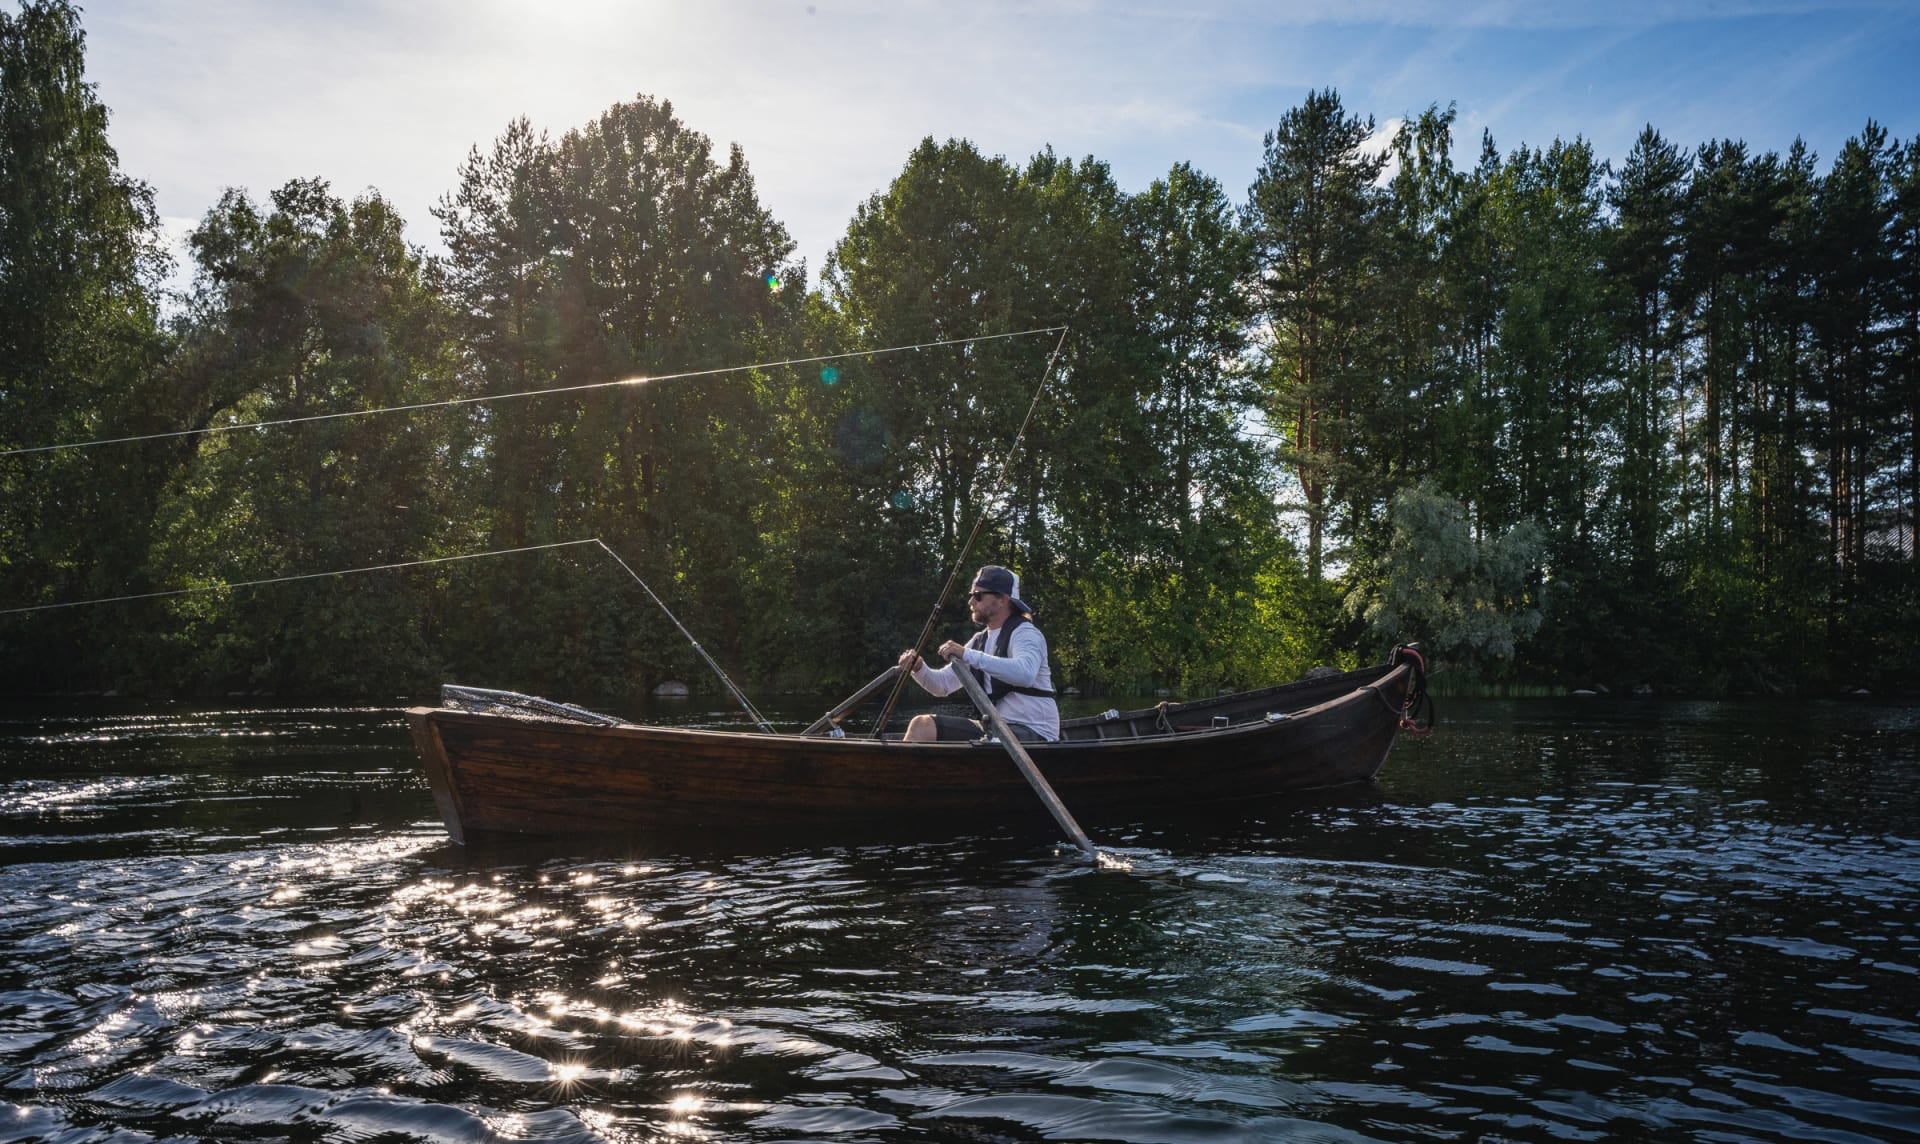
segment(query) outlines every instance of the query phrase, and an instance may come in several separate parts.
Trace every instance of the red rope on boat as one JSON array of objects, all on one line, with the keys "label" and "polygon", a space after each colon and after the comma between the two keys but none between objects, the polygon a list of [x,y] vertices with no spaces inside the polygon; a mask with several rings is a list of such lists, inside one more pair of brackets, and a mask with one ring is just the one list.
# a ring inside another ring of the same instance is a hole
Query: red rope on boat
[{"label": "red rope on boat", "polygon": [[[1432,732],[1434,723],[1432,703],[1426,692],[1426,666],[1424,657],[1413,644],[1396,646],[1390,658],[1390,663],[1398,663],[1403,654],[1413,660],[1413,680],[1409,687],[1405,701],[1398,711],[1400,729],[1415,735],[1426,735]],[[1426,724],[1422,726],[1418,721],[1416,710],[1424,701],[1428,715]]]}]

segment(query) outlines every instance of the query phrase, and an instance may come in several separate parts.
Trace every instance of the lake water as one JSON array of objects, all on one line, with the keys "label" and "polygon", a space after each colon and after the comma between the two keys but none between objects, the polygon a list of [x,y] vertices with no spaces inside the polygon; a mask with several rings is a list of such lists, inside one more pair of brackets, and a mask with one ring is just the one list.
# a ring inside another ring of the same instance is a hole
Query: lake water
[{"label": "lake water", "polygon": [[1615,701],[1443,702],[1438,733],[1397,744],[1377,787],[1195,816],[1086,824],[1097,842],[1130,858],[1131,872],[1091,871],[1057,858],[1051,837],[996,832],[903,841],[844,841],[826,821],[812,835],[647,851],[588,843],[467,851],[446,843],[397,710],[11,711],[0,728],[0,1140],[649,1141],[1897,1140],[1920,1135],[1920,709],[1876,704],[1679,704]]}]

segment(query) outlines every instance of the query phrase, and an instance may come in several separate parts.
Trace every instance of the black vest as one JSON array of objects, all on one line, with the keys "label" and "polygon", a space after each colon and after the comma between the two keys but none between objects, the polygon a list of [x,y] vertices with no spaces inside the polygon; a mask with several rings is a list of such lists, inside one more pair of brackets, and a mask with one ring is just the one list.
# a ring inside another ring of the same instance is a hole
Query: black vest
[{"label": "black vest", "polygon": [[[1021,694],[1044,698],[1054,698],[1056,693],[1051,690],[1028,686],[1015,685],[997,679],[989,673],[981,670],[980,674],[983,690],[997,705],[999,697],[1006,694]],[[1031,622],[1025,616],[1016,613],[1010,615],[1000,628],[993,652],[994,656],[1003,658],[1007,657],[1011,634],[1018,625]],[[984,648],[987,631],[983,629],[973,636],[967,645],[969,649],[980,650]]]}]

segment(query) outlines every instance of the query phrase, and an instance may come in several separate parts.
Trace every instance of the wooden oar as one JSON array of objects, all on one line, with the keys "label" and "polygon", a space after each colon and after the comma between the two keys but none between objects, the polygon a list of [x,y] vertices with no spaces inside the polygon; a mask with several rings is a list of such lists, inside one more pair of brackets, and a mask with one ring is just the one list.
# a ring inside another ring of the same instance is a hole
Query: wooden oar
[{"label": "wooden oar", "polygon": [[1001,716],[965,662],[956,657],[949,665],[986,722],[1060,827],[1081,850],[1089,862],[1097,864],[1100,860],[1099,853],[1033,762],[1027,751]]},{"label": "wooden oar", "polygon": [[837,726],[841,718],[893,682],[900,669],[897,663],[879,675],[850,697],[835,707],[804,730],[801,735],[815,735]]}]

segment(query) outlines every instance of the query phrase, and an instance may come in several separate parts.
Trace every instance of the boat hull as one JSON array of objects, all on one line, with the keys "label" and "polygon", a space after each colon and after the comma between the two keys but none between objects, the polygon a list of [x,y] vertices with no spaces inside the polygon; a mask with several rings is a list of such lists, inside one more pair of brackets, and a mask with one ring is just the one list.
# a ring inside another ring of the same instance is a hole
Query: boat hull
[{"label": "boat hull", "polygon": [[[451,838],[460,843],[504,836],[764,829],[826,823],[927,824],[978,822],[1045,823],[1035,796],[997,742],[912,744],[866,738],[829,738],[643,726],[606,727],[436,708],[413,708],[407,713],[430,786]],[[1369,781],[1392,746],[1411,677],[1407,666],[1386,666],[1324,680],[1131,713],[1121,720],[1070,720],[1061,742],[1029,745],[1032,759],[1067,806],[1083,817],[1175,806],[1200,806]]]}]

